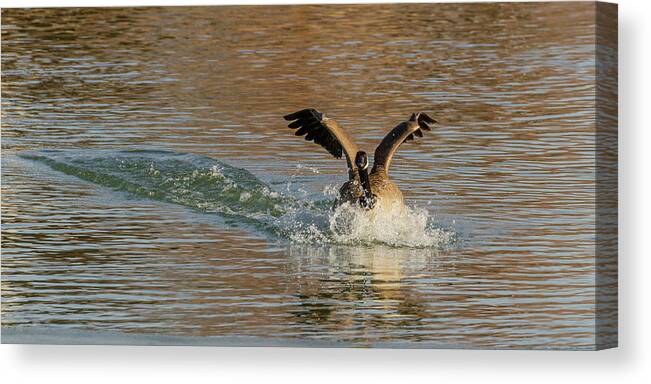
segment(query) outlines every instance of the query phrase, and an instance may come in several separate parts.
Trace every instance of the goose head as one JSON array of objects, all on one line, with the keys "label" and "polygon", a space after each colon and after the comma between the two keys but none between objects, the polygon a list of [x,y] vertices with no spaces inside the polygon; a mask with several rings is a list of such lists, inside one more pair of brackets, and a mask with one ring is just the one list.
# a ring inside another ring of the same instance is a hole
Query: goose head
[{"label": "goose head", "polygon": [[367,154],[363,151],[359,151],[356,155],[355,160],[363,192],[363,195],[359,198],[359,203],[362,207],[366,209],[370,209],[374,208],[376,201],[376,196],[371,189],[371,185],[369,177],[368,170],[369,163]]},{"label": "goose head", "polygon": [[369,165],[368,161],[368,157],[365,151],[358,151],[355,158],[355,163],[358,169],[361,170],[367,170]]}]

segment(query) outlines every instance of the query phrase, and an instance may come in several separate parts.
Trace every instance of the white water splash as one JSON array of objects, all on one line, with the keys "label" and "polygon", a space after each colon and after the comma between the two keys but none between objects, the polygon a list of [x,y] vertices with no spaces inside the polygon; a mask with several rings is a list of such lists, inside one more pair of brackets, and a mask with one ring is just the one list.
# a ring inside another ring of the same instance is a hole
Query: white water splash
[{"label": "white water splash", "polygon": [[396,204],[391,206],[368,211],[356,205],[343,204],[334,211],[329,221],[329,228],[336,242],[342,244],[364,244],[381,243],[396,247],[415,247],[419,248],[432,247],[438,248],[451,244],[454,240],[454,232],[448,230],[432,227],[433,219],[426,210],[404,206]]},{"label": "white water splash", "polygon": [[443,248],[454,243],[456,236],[454,231],[448,229],[436,228],[434,219],[426,210],[398,205],[370,211],[365,210],[355,205],[344,204],[331,211],[319,211],[312,208],[300,209],[289,212],[278,219],[276,224],[293,244],[329,244],[370,246],[376,244],[382,244],[394,247],[423,248]]}]

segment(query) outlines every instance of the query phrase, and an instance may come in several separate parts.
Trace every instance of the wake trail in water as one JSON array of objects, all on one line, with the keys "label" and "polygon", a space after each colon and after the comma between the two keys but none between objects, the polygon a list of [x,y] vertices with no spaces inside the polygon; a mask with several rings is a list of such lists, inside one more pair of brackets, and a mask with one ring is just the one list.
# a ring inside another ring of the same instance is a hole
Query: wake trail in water
[{"label": "wake trail in water", "polygon": [[356,206],[344,205],[331,211],[332,201],[304,201],[275,191],[246,170],[232,166],[212,158],[191,154],[166,151],[139,150],[127,151],[93,150],[44,151],[20,153],[21,158],[39,161],[58,171],[107,187],[145,197],[186,206],[206,212],[236,218],[295,243],[363,245],[384,244],[397,247],[440,248],[450,245],[456,240],[454,231],[437,227],[432,217],[424,210],[409,208],[405,210],[389,210],[372,215]]}]

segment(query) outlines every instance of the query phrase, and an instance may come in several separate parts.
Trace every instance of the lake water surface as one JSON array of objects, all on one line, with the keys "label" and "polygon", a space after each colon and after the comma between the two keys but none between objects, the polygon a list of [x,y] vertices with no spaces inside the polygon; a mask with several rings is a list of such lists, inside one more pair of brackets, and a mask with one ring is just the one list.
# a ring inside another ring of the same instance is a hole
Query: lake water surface
[{"label": "lake water surface", "polygon": [[[9,328],[45,327],[68,332],[76,330],[177,336],[248,337],[310,345],[323,341],[362,346],[592,349],[595,344],[595,46],[594,3],[476,4],[70,9],[6,9],[2,11],[2,324]],[[400,147],[391,172],[413,210],[409,216],[374,225],[359,225],[354,233],[340,234],[336,227],[364,217],[331,212],[333,193],[346,179],[345,162],[331,158],[322,148],[292,135],[282,115],[313,106],[339,121],[370,154],[387,131],[416,111],[426,111],[441,122],[423,137]]]}]

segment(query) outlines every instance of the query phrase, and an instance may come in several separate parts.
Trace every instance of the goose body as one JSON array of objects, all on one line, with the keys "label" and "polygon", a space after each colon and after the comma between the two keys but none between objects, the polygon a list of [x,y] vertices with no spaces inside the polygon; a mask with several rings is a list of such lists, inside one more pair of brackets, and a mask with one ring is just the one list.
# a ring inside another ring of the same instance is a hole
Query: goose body
[{"label": "goose body", "polygon": [[[404,199],[402,193],[396,184],[391,180],[385,172],[381,171],[372,171],[369,175],[370,189],[375,198],[375,203],[377,206],[386,207],[393,205],[404,205]],[[351,203],[358,203],[364,206],[364,191],[358,179],[346,181],[339,190],[339,196],[334,205],[339,205],[346,202]]]},{"label": "goose body", "polygon": [[374,164],[370,172],[367,154],[363,151],[359,151],[357,146],[349,135],[332,119],[328,118],[322,113],[314,109],[306,109],[284,116],[284,120],[291,121],[289,128],[296,129],[295,136],[305,136],[305,140],[315,142],[323,147],[336,158],[346,157],[349,180],[343,184],[339,191],[339,195],[335,203],[336,206],[346,203],[358,204],[367,209],[384,209],[397,206],[404,207],[404,201],[402,193],[396,184],[390,180],[388,173],[393,157],[400,145],[415,138],[423,136],[423,130],[431,131],[430,124],[437,123],[434,119],[423,113],[412,114],[410,119],[399,124],[388,133],[375,150]]}]

